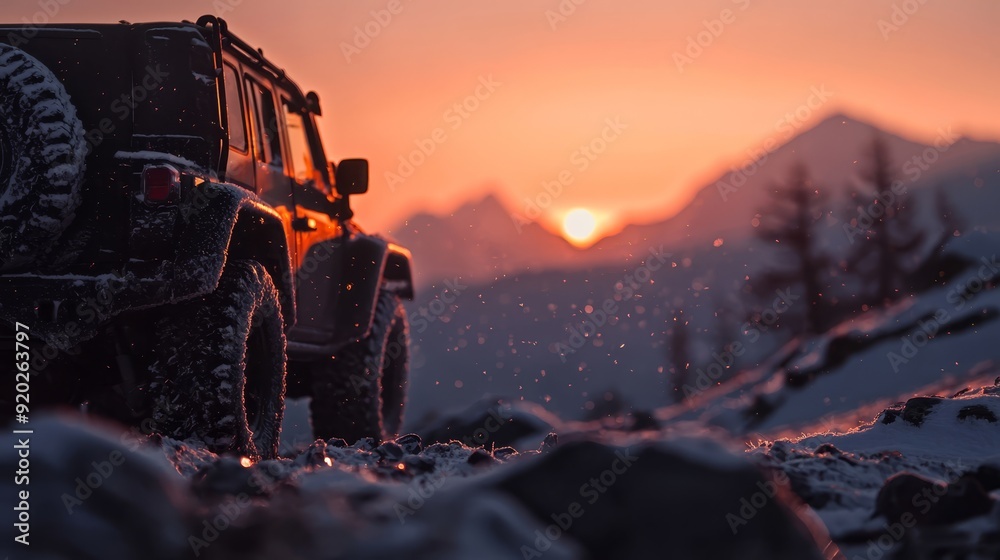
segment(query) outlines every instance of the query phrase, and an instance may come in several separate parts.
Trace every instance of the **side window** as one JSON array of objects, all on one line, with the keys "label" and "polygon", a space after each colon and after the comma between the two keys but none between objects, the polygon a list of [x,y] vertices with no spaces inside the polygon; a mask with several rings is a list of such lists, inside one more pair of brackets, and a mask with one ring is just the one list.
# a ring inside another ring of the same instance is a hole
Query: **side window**
[{"label": "side window", "polygon": [[230,148],[242,153],[246,153],[248,149],[246,124],[244,106],[240,89],[240,81],[236,69],[228,64],[224,68],[227,103],[228,124],[227,128],[229,136]]},{"label": "side window", "polygon": [[257,159],[277,167],[282,167],[282,153],[277,116],[273,95],[270,90],[248,77],[246,81],[248,97],[254,109],[255,119],[254,128],[258,132],[256,142]]},{"label": "side window", "polygon": [[254,151],[255,159],[262,162],[266,160],[261,123],[260,114],[255,86],[253,81],[247,78],[245,83],[246,101],[250,118],[251,127],[254,131],[253,138]]},{"label": "side window", "polygon": [[292,159],[291,164],[295,180],[301,184],[305,184],[316,179],[315,169],[311,152],[308,132],[305,119],[301,113],[293,109],[287,101],[283,104],[285,111],[285,120],[288,132],[287,136]]}]

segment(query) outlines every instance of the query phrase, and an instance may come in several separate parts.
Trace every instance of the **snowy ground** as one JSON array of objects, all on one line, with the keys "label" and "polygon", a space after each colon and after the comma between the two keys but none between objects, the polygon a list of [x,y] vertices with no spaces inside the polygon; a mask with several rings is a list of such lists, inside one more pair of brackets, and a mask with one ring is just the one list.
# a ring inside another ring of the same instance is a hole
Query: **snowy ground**
[{"label": "snowy ground", "polygon": [[967,392],[954,398],[917,397],[883,411],[871,425],[842,434],[824,434],[766,443],[749,454],[783,471],[792,490],[813,508],[849,558],[879,558],[893,550],[898,558],[941,558],[945,551],[957,558],[1000,558],[1000,491],[1000,386]]},{"label": "snowy ground", "polygon": [[[200,446],[99,425],[73,417],[51,417],[36,422],[31,440],[30,551],[11,545],[14,534],[3,535],[4,553],[12,558],[688,558],[836,558],[840,546],[846,558],[940,558],[939,550],[962,551],[966,558],[997,558],[1000,553],[1000,495],[1000,388],[990,387],[943,399],[914,399],[886,410],[872,424],[845,434],[821,434],[747,447],[714,430],[687,423],[658,427],[653,419],[629,417],[597,424],[564,424],[534,407],[484,401],[427,429],[451,431],[457,441],[437,444],[409,435],[387,443],[329,441],[300,445],[285,458],[252,464],[237,457],[217,457]],[[506,447],[510,441],[541,442],[535,449]],[[5,496],[12,491],[12,478],[6,476],[0,486]],[[9,450],[17,442],[5,435],[0,445]],[[3,470],[17,470],[7,453]]]},{"label": "snowy ground", "polygon": [[1000,372],[997,342],[1000,334],[1000,291],[995,287],[1000,276],[1000,262],[992,250],[1000,244],[997,234],[969,234],[949,244],[944,255],[965,261],[965,270],[942,285],[883,309],[859,315],[812,339],[794,339],[757,368],[719,385],[707,376],[693,381],[699,391],[682,406],[661,410],[658,417],[663,421],[695,420],[724,428],[733,433],[769,437],[813,423],[822,417],[829,424],[842,425],[850,415],[866,419],[892,401],[930,393],[950,393],[962,387],[992,381]]},{"label": "snowy ground", "polygon": [[[1000,558],[1000,379],[994,356],[1000,331],[1000,291],[994,288],[1000,263],[980,257],[995,244],[992,238],[969,236],[949,249],[975,265],[947,284],[887,309],[873,311],[813,339],[792,341],[763,366],[719,385],[711,383],[682,406],[588,422],[565,422],[537,404],[486,397],[463,410],[445,411],[394,441],[313,441],[305,402],[288,401],[280,459],[255,463],[240,457],[214,455],[196,441],[181,442],[68,414],[32,420],[32,435],[3,434],[0,448],[21,451],[0,455],[0,488],[4,500],[15,504],[2,528],[0,555],[12,558],[286,559],[699,558],[820,559]],[[21,475],[30,477],[29,496],[18,496]]]}]

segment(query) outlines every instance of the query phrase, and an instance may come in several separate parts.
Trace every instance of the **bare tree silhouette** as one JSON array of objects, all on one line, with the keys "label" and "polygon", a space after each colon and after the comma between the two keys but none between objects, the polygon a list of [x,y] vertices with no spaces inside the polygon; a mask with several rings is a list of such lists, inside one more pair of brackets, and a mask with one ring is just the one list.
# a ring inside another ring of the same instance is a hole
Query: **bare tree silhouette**
[{"label": "bare tree silhouette", "polygon": [[688,373],[691,369],[690,358],[690,340],[688,332],[688,321],[683,309],[679,309],[673,317],[673,325],[670,330],[669,359],[670,367],[668,372],[670,381],[669,385],[674,402],[682,402],[686,397],[683,388],[688,382]]},{"label": "bare tree silhouette", "polygon": [[912,292],[909,277],[921,264],[920,252],[926,233],[915,224],[916,206],[914,198],[907,193],[893,171],[893,165],[888,147],[883,138],[877,136],[871,143],[869,168],[863,177],[866,183],[863,189],[852,192],[851,225],[856,233],[852,237],[852,248],[846,262],[848,271],[858,276],[864,285],[871,286],[871,293],[864,295],[869,304],[882,305],[898,300]]},{"label": "bare tree silhouette", "polygon": [[805,310],[799,313],[805,330],[812,333],[822,332],[828,325],[831,319],[823,288],[831,265],[831,259],[820,248],[817,224],[824,216],[826,198],[812,182],[805,167],[800,164],[794,166],[786,184],[771,187],[772,203],[768,208],[761,210],[761,221],[756,233],[760,239],[776,250],[790,266],[772,268],[762,273],[753,283],[753,291],[770,303],[775,291],[800,285],[805,296]]}]

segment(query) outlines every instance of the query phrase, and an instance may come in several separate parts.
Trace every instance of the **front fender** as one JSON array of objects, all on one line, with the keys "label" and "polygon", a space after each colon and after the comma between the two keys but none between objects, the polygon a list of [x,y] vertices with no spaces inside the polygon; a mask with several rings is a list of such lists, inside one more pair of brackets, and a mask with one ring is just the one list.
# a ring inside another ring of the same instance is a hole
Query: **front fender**
[{"label": "front fender", "polygon": [[380,237],[361,234],[354,234],[343,244],[344,258],[344,270],[340,285],[335,324],[336,344],[363,338],[370,331],[380,290],[389,288],[403,298],[412,299],[413,291],[409,251]]},{"label": "front fender", "polygon": [[409,301],[414,301],[415,295],[412,268],[412,256],[409,250],[393,243],[389,243],[387,260],[384,275],[386,282],[400,297]]}]

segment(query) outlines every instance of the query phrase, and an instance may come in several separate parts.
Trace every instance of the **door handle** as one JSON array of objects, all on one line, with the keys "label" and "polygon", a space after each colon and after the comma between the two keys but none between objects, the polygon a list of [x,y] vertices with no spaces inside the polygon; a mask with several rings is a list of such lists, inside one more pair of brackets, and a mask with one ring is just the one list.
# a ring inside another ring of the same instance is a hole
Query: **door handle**
[{"label": "door handle", "polygon": [[307,217],[301,217],[292,219],[292,229],[297,232],[314,232],[318,230],[318,226],[315,219]]}]

